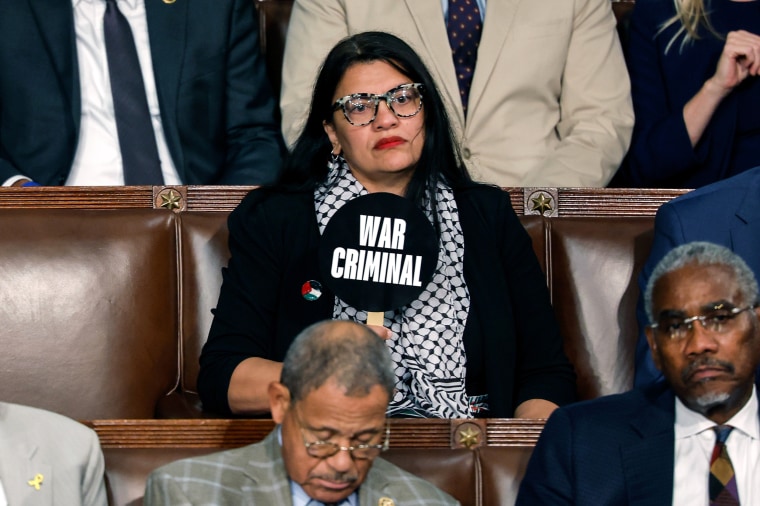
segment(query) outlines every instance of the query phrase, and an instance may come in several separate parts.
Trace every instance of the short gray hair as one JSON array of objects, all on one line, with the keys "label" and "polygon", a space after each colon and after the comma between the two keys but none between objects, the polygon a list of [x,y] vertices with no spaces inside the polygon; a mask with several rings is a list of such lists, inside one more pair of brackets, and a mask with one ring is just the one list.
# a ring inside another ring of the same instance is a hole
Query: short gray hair
[{"label": "short gray hair", "polygon": [[395,387],[395,381],[390,354],[383,340],[365,325],[346,321],[326,321],[311,325],[300,333],[291,345],[284,360],[281,376],[281,383],[289,389],[292,402],[297,402],[332,378],[344,389],[347,396],[360,397],[367,395],[373,386],[378,385],[386,391],[390,400]]},{"label": "short gray hair", "polygon": [[650,324],[654,322],[652,297],[655,285],[662,277],[687,265],[694,264],[702,266],[716,265],[728,268],[732,273],[741,293],[745,297],[746,303],[754,304],[758,302],[758,284],[753,272],[742,258],[727,248],[713,243],[697,241],[679,246],[673,249],[660,260],[653,271],[646,286],[644,297],[645,307]]}]

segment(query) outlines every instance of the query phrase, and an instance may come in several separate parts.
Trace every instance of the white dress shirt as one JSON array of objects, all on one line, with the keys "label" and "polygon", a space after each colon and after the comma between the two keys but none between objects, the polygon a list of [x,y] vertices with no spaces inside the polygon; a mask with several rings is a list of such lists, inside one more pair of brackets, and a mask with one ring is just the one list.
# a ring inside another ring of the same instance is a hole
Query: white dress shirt
[{"label": "white dress shirt", "polygon": [[[72,0],[73,5],[81,98],[81,122],[77,149],[66,185],[124,185],[124,179],[110,83],[103,28],[103,18],[106,7],[106,0]],[[163,130],[150,50],[147,21],[144,0],[116,0],[119,8],[129,22],[133,34],[142,72],[165,184],[172,185],[182,183],[169,153]]]},{"label": "white dress shirt", "polygon": [[[716,424],[702,415],[687,408],[680,400],[676,398],[675,415],[675,456],[673,502],[673,506],[708,506],[709,502],[708,484],[710,469],[710,461],[716,438],[713,428]],[[758,404],[757,393],[754,386],[752,396],[742,409],[724,424],[734,427],[729,436],[726,445],[735,473],[740,503],[744,505],[760,505],[760,421],[758,415]]]},{"label": "white dress shirt", "polygon": [[4,490],[2,486],[2,482],[0,482],[0,506],[8,506],[7,499],[5,495]]}]

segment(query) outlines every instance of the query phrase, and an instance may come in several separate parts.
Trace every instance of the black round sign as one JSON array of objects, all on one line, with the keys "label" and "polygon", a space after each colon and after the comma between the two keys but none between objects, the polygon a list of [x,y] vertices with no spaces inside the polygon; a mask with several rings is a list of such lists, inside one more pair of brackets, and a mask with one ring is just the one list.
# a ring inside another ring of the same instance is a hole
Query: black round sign
[{"label": "black round sign", "polygon": [[324,280],[337,296],[357,309],[375,312],[382,312],[399,308],[414,300],[424,290],[434,273],[438,257],[438,240],[429,219],[409,200],[390,193],[374,193],[353,199],[336,212],[327,224],[322,235],[319,253],[320,270]]}]

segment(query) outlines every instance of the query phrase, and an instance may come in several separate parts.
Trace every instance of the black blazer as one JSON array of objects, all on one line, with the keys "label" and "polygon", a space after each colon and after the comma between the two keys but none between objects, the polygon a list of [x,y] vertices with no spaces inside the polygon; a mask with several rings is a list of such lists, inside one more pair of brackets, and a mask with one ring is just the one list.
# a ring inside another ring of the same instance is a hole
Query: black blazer
[{"label": "black blazer", "polygon": [[[513,211],[508,194],[495,187],[474,185],[454,192],[465,242],[464,275],[470,294],[470,309],[464,336],[465,351],[469,361],[478,356],[491,407],[490,417],[510,417],[521,402],[534,398],[546,399],[561,405],[575,400],[575,378],[573,370],[563,351],[559,328],[550,304],[546,281],[533,251],[530,239]],[[305,281],[320,279],[317,253],[320,239],[312,192],[285,194],[264,189],[252,192],[229,217],[231,259],[223,274],[223,283],[209,338],[202,352],[198,387],[205,409],[228,414],[227,392],[232,372],[241,361],[253,355],[281,362],[290,344],[298,333],[311,323],[332,318],[334,295],[325,285],[322,296],[315,301],[305,301],[300,292]]]},{"label": "black blazer", "polygon": [[[163,126],[169,150],[180,177],[185,184],[259,184],[273,181],[280,167],[283,147],[278,126],[274,120],[274,105],[258,43],[258,27],[252,2],[248,0],[180,0],[170,4],[160,0],[145,0],[150,45]],[[63,185],[69,173],[78,141],[81,111],[81,102],[72,5],[70,0],[13,0],[0,3],[0,183],[13,176],[24,175],[44,185]]]}]

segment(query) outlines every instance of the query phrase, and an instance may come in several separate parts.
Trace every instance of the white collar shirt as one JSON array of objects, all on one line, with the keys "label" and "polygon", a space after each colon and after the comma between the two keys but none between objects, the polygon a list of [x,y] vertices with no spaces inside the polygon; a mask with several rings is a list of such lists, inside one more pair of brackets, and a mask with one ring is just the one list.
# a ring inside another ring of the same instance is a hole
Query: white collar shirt
[{"label": "white collar shirt", "polygon": [[[709,506],[708,484],[710,469],[710,461],[716,437],[713,428],[716,424],[702,415],[686,407],[680,400],[676,398],[675,411],[675,459],[673,489],[673,506]],[[725,444],[735,472],[740,501],[742,505],[760,505],[760,421],[758,417],[758,401],[755,387],[749,400],[740,411],[724,424],[734,427]]]},{"label": "white collar shirt", "polygon": [[[481,14],[481,23],[484,19],[486,8],[486,0],[476,0],[479,9]],[[448,19],[448,0],[441,0],[441,3],[444,15],[444,19]]]}]

